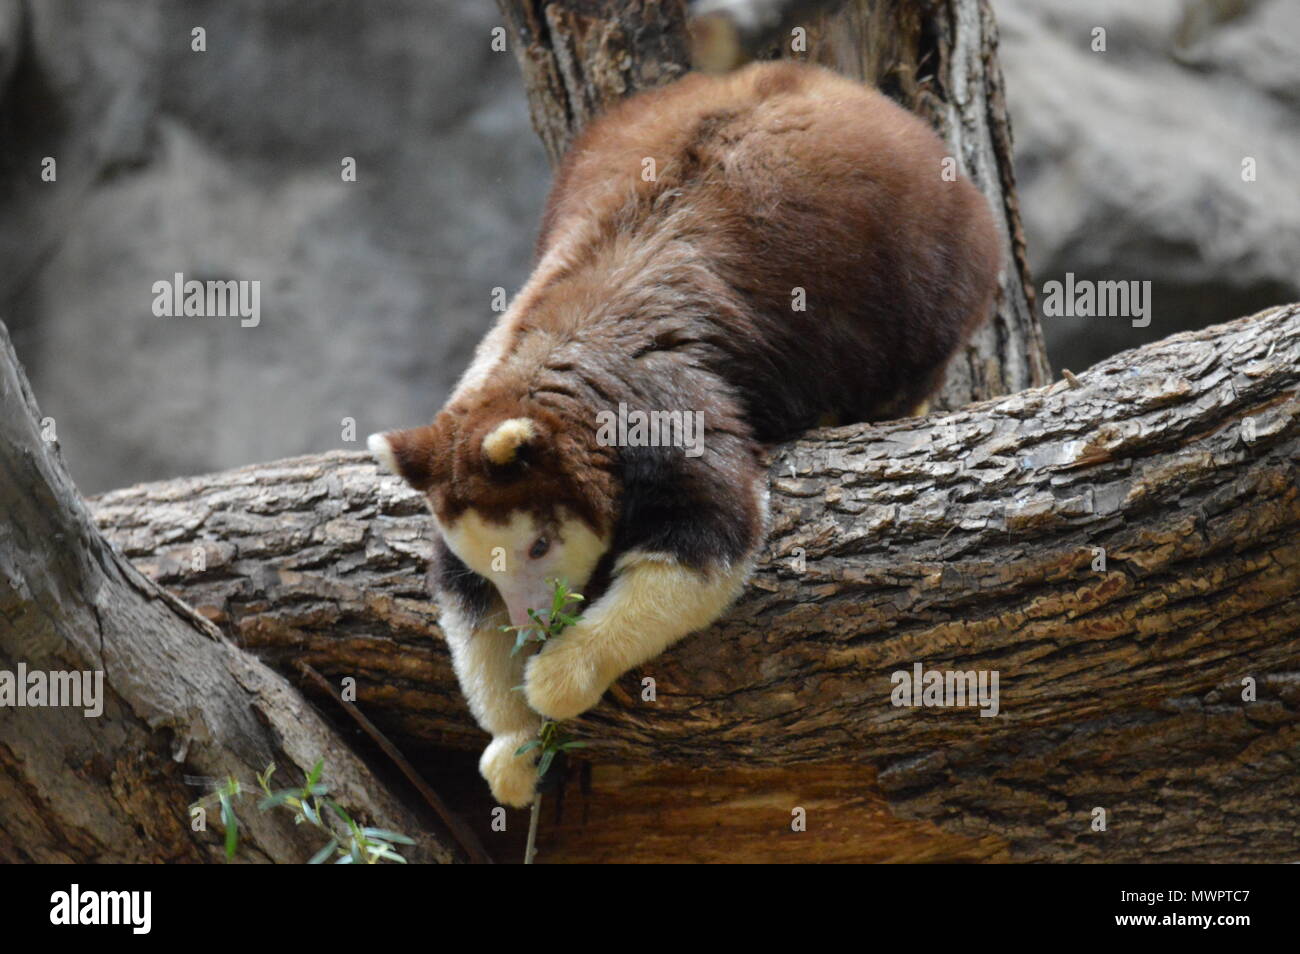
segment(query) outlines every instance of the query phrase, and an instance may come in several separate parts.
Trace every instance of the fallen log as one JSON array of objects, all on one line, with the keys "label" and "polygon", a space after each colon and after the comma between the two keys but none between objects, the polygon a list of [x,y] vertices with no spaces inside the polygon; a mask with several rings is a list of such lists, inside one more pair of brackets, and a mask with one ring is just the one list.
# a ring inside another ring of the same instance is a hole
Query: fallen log
[{"label": "fallen log", "polygon": [[[742,601],[719,623],[623,678],[575,730],[591,741],[587,825],[553,824],[541,843],[552,860],[608,856],[621,849],[628,860],[670,857],[688,843],[697,810],[737,799],[797,798],[799,784],[839,785],[844,798],[823,797],[824,815],[840,825],[787,844],[834,846],[848,857],[921,857],[1056,860],[1294,860],[1300,808],[1300,421],[1300,306],[1292,305],[1120,354],[1069,380],[926,418],[824,430],[772,451],[772,525],[767,553]],[[422,582],[432,529],[419,498],[356,452],[333,453],[114,491],[91,502],[97,525],[134,564],[287,675],[306,663],[333,680],[356,679],[358,703],[402,748],[478,749],[484,741],[461,702]],[[998,715],[986,719],[974,708],[902,708],[891,703],[895,675],[919,664],[926,670],[999,672]],[[651,813],[676,831],[639,856],[626,836],[648,779],[696,777],[702,803],[659,804]],[[734,839],[732,858],[774,857],[773,833],[788,832],[793,803],[769,816],[773,827]],[[897,844],[900,823],[917,834],[911,848]],[[1098,808],[1109,823],[1094,832]]]}]

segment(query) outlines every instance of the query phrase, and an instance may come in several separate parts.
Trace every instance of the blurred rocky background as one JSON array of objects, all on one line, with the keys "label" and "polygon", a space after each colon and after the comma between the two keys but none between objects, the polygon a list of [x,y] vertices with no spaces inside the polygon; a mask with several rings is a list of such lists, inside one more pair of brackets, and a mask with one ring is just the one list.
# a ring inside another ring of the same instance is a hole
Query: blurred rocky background
[{"label": "blurred rocky background", "polygon": [[[1053,367],[1078,371],[1111,354],[1188,328],[1223,322],[1280,303],[1300,300],[1300,0],[992,0],[1001,31],[1001,55],[1013,125],[1020,204],[1036,286],[1074,274],[1076,279],[1152,281],[1151,325],[1141,329],[1117,318],[1042,318]],[[1105,52],[1093,52],[1095,29],[1104,28]],[[1242,180],[1245,159],[1254,159],[1255,181]]]},{"label": "blurred rocky background", "polygon": [[[484,0],[0,0],[0,312],[84,492],[337,447],[360,447],[369,430],[419,423],[434,414],[491,319],[494,288],[513,294],[525,276],[550,171],[530,126],[513,54],[490,49],[497,9]],[[1119,349],[1300,297],[1300,2],[1286,0],[992,0],[1002,28],[1002,58],[1015,130],[1021,203],[1037,285],[1063,277],[1151,280],[1155,311],[1149,328],[1134,329],[1126,319],[1044,319],[1053,364],[1078,370]],[[152,285],[178,272],[195,279],[260,280],[261,324],[243,329],[237,318],[157,318]],[[357,182],[342,181],[342,158],[356,158]],[[57,181],[41,181],[42,159],[56,159]],[[191,30],[206,30],[206,52],[191,50]],[[1256,181],[1240,176],[1245,157],[1255,159]],[[1097,27],[1105,29],[1105,52],[1092,49]]]}]

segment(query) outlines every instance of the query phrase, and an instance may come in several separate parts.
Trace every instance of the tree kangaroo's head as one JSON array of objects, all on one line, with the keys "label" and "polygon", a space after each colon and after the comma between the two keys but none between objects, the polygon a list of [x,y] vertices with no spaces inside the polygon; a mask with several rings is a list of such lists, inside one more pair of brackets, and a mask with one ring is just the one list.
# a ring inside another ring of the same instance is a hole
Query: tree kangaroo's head
[{"label": "tree kangaroo's head", "polygon": [[560,580],[579,591],[610,547],[614,522],[614,482],[591,438],[591,430],[538,407],[521,407],[519,401],[480,401],[448,407],[429,426],[371,435],[368,448],[382,464],[424,495],[447,546],[468,568],[493,583],[507,606],[512,625],[528,623],[528,609],[542,611],[551,607],[552,581]]}]

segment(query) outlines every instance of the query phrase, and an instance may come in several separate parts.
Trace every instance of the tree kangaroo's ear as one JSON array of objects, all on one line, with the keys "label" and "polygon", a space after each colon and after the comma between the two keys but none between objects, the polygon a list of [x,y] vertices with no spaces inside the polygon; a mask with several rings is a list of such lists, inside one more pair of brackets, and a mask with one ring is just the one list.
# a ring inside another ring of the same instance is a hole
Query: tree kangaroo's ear
[{"label": "tree kangaroo's ear", "polygon": [[521,449],[540,440],[540,431],[535,421],[527,417],[518,417],[502,421],[484,436],[481,445],[483,455],[491,466],[499,468],[509,467],[518,460]]},{"label": "tree kangaroo's ear", "polygon": [[425,494],[435,482],[435,437],[432,425],[410,429],[371,434],[367,441],[368,450],[389,471],[401,477],[416,490]]}]

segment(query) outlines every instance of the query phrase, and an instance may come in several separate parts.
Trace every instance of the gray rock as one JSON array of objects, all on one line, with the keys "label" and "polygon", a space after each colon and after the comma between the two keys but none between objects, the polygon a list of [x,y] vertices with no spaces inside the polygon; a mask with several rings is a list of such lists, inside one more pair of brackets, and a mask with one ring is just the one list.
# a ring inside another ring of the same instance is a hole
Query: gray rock
[{"label": "gray rock", "polygon": [[[11,102],[27,102],[1,186],[0,312],[9,324],[45,414],[52,415],[75,478],[89,492],[172,474],[197,472],[335,447],[361,448],[369,430],[420,423],[436,411],[493,315],[492,288],[515,291],[525,276],[550,170],[529,125],[517,64],[511,54],[490,51],[490,29],[499,23],[491,5],[415,0],[385,3],[381,15],[364,0],[295,3],[231,0],[180,5],[161,2],[41,2],[35,9],[32,56],[13,78]],[[245,328],[237,318],[158,318],[152,313],[153,285],[180,272],[187,278],[260,281],[261,324]],[[58,182],[39,181],[42,155],[58,158]],[[357,182],[342,181],[342,158],[356,158]],[[191,50],[191,29],[206,29],[206,53]],[[355,443],[343,440],[347,418],[355,420]]]},{"label": "gray rock", "polygon": [[[1072,272],[1079,279],[1152,281],[1153,314],[1149,327],[1135,328],[1123,318],[1042,318],[1053,364],[1079,370],[1108,355],[1184,329],[1227,320],[1300,297],[1300,7],[1294,0],[1145,0],[1140,4],[1122,0],[994,0],[1015,140],[1018,186],[1033,272],[1039,285]],[[1106,30],[1106,52],[1092,51],[1092,30]],[[1242,181],[1242,163],[1248,157],[1255,159],[1256,181]]]}]

